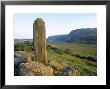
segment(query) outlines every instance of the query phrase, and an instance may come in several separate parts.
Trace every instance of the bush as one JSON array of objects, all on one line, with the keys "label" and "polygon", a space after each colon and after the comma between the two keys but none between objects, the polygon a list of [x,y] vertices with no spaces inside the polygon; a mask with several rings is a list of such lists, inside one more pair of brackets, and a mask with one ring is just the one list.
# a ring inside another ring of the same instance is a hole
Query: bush
[{"label": "bush", "polygon": [[71,51],[69,49],[66,49],[65,48],[64,53],[69,54],[71,54]]},{"label": "bush", "polygon": [[47,50],[51,50],[59,54],[63,54],[63,51],[60,49],[56,47],[50,46],[52,45],[47,45]]},{"label": "bush", "polygon": [[34,49],[34,47],[32,43],[28,42],[23,42],[21,43],[16,43],[14,46],[14,51],[33,51]]}]

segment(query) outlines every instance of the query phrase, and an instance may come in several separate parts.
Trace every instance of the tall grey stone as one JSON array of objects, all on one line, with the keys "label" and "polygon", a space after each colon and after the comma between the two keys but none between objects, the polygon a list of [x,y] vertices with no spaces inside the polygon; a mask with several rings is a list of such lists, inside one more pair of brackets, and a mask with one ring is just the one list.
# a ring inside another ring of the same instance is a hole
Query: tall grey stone
[{"label": "tall grey stone", "polygon": [[45,24],[43,20],[44,19],[38,18],[34,21],[33,28],[33,35],[34,47],[35,57],[35,61],[42,62],[40,63],[47,64],[47,59],[46,46],[46,31]]}]

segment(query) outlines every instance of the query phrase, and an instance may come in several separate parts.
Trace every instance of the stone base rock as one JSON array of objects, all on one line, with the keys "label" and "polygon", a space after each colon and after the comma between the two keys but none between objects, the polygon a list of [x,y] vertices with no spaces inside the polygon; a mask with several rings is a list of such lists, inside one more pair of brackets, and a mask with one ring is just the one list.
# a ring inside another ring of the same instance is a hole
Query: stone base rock
[{"label": "stone base rock", "polygon": [[68,67],[68,64],[64,63],[65,62],[60,62],[60,63],[56,60],[51,60],[49,63],[49,64],[54,70],[54,75],[61,76],[63,76],[64,73],[63,72],[64,69]]},{"label": "stone base rock", "polygon": [[79,70],[74,68],[75,69],[73,69],[69,67],[68,67],[64,69],[64,76],[80,76],[80,71]]},{"label": "stone base rock", "polygon": [[58,70],[62,70],[66,68],[67,67],[69,66],[67,64],[62,62],[63,63],[60,63],[55,60],[51,60],[49,64],[51,66],[55,69]]},{"label": "stone base rock", "polygon": [[46,66],[43,64],[38,62],[30,61],[32,62],[22,63],[19,65],[19,75],[22,76],[52,76],[53,74],[53,70],[50,66]]},{"label": "stone base rock", "polygon": [[14,56],[14,65],[19,65],[21,63],[26,63],[28,60],[26,57],[18,53],[15,53]]}]

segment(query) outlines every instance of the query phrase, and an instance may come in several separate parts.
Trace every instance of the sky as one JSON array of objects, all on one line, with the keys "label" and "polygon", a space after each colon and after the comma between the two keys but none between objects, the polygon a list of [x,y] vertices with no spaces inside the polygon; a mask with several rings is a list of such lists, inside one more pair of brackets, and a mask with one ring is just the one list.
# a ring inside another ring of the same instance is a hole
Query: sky
[{"label": "sky", "polygon": [[20,13],[22,14],[14,14],[14,39],[33,39],[33,25],[34,21],[38,18],[42,18],[44,20],[46,28],[46,38],[53,35],[68,34],[69,34],[69,32],[76,29],[85,28],[96,28],[97,26],[97,15],[95,13],[81,14],[63,14],[65,13],[61,14],[47,14],[49,13],[45,14],[47,13],[37,14],[39,13],[35,14],[27,14],[29,13],[24,14]]}]

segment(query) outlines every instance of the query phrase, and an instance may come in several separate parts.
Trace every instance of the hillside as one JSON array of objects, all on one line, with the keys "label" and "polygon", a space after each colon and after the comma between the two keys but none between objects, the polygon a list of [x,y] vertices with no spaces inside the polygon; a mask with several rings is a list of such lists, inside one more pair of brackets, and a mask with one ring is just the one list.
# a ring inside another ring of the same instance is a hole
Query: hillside
[{"label": "hillside", "polygon": [[[47,48],[47,53],[48,65],[46,66],[50,66],[53,70],[53,76],[96,76],[97,74],[97,48],[96,44],[88,44],[90,45],[84,44],[68,43],[47,43],[46,50]],[[22,73],[26,73],[28,71],[22,70],[22,67],[25,68],[23,64],[23,63],[27,63],[26,64],[25,66],[30,68],[32,67],[27,65],[32,62],[34,68],[36,63],[33,63],[34,57],[34,50],[33,43],[29,42],[31,43],[26,42],[22,42],[20,43],[16,43],[14,46],[14,63],[15,63],[14,67],[14,71],[15,75],[20,76],[19,73],[21,73],[21,72],[19,72],[20,69],[23,72]],[[47,69],[49,68],[45,66],[40,64],[41,63],[37,63],[37,66],[41,66],[44,70],[45,68]],[[51,73],[51,71],[47,71],[46,75],[48,73],[52,74]],[[29,75],[27,76],[31,75],[32,76],[29,71]],[[20,66],[21,68],[19,68]],[[68,71],[68,75],[67,73]],[[30,62],[27,62],[28,61]]]},{"label": "hillside", "polygon": [[96,44],[97,42],[97,28],[84,28],[80,29],[72,30],[69,34],[61,35],[49,36],[47,39],[48,42],[60,42],[73,43],[89,44]]}]

